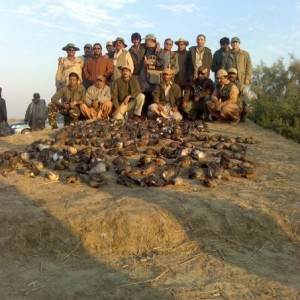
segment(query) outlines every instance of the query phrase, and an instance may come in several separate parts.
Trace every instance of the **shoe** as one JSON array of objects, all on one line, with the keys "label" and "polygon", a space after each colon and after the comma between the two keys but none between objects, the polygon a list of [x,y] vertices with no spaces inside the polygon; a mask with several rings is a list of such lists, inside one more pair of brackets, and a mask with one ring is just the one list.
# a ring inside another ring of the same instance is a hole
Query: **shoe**
[{"label": "shoe", "polygon": [[58,128],[57,124],[53,125],[52,124],[52,129],[57,129]]},{"label": "shoe", "polygon": [[133,121],[141,121],[141,117],[139,116],[134,114],[133,119]]}]

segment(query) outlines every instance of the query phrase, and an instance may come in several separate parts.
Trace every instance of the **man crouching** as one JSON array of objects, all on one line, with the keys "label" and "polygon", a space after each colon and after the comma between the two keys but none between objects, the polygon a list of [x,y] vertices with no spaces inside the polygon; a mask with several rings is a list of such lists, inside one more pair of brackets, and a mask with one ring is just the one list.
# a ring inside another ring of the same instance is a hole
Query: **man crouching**
[{"label": "man crouching", "polygon": [[223,121],[231,121],[237,124],[240,120],[240,110],[238,104],[238,99],[239,91],[236,85],[229,81],[227,72],[223,69],[220,69],[216,75],[218,82],[216,88],[207,104],[210,113],[213,118]]}]

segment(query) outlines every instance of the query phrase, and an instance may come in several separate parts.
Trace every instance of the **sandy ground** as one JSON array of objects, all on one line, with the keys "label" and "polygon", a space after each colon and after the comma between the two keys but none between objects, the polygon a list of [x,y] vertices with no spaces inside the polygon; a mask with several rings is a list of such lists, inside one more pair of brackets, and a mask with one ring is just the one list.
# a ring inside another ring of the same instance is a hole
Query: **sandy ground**
[{"label": "sandy ground", "polygon": [[[207,188],[199,181],[184,179],[184,185],[174,186],[143,188],[136,186],[129,188],[115,183],[116,175],[111,171],[108,175],[109,183],[96,190],[80,183],[66,184],[59,182],[47,182],[40,176],[33,179],[25,177],[21,170],[10,172],[7,177],[0,176],[0,299],[7,299],[300,299],[300,233],[299,229],[300,213],[300,166],[299,145],[261,128],[248,121],[240,125],[210,124],[210,134],[221,133],[231,136],[254,137],[257,143],[249,146],[248,155],[256,164],[257,176],[253,179],[232,178],[228,181],[222,181],[216,188]],[[18,135],[0,138],[0,152],[9,149],[24,150],[25,146],[40,138],[53,137],[53,131],[47,130],[26,135]]]}]

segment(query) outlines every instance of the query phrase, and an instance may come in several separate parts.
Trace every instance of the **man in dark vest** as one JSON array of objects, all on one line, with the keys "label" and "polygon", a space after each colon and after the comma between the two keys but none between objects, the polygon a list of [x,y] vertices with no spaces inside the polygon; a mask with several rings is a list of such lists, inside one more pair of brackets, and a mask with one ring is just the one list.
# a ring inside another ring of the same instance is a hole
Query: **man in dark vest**
[{"label": "man in dark vest", "polygon": [[209,111],[211,115],[214,119],[218,119],[224,121],[231,121],[235,123],[240,122],[240,110],[238,104],[238,98],[239,92],[238,88],[234,83],[230,82],[228,78],[228,73],[224,69],[220,69],[216,75],[218,82],[215,90],[211,97],[211,99],[207,104]]}]

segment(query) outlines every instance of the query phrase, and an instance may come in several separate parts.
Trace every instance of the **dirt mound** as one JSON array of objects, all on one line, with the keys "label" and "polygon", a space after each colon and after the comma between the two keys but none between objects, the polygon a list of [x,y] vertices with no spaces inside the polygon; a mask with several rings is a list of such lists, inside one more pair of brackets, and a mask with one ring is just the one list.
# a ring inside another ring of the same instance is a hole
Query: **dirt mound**
[{"label": "dirt mound", "polygon": [[78,218],[69,220],[72,224],[72,228],[83,228],[80,233],[82,244],[92,255],[99,255],[111,253],[118,253],[119,255],[148,253],[154,251],[159,248],[171,247],[181,242],[187,238],[184,230],[175,218],[168,212],[157,205],[149,203],[136,199],[127,199],[121,201],[114,206],[102,211],[95,213],[95,215],[82,215]]}]

